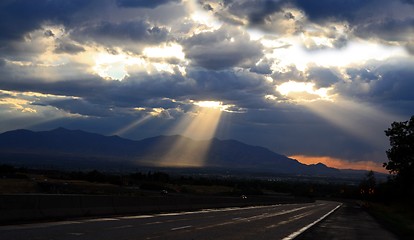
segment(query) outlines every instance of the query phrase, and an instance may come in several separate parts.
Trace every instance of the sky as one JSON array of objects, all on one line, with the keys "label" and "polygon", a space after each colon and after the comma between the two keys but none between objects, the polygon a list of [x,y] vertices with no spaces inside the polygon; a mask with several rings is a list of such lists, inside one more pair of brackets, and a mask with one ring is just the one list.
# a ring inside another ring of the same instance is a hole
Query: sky
[{"label": "sky", "polygon": [[214,138],[235,139],[246,143],[265,147],[305,163],[321,162],[333,167],[344,168],[383,170],[382,163],[387,161],[385,151],[390,147],[384,132],[394,121],[406,121],[414,112],[414,0],[216,0],[89,0],[1,0],[0,5],[0,132],[17,129],[48,130],[59,127],[76,129],[139,140],[148,137],[179,134],[199,140]]}]

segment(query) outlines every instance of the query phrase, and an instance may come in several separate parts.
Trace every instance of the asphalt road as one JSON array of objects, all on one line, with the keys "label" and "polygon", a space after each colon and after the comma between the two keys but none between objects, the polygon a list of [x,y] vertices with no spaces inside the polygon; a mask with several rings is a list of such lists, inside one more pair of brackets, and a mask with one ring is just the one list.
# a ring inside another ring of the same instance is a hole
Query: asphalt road
[{"label": "asphalt road", "polygon": [[91,219],[31,224],[4,226],[0,227],[0,240],[17,240],[70,239],[122,240],[159,239],[251,239],[257,240],[262,239],[268,240],[275,239],[292,239],[309,227],[338,208],[342,204],[335,202],[318,201],[314,203],[277,205],[240,208],[214,209],[189,212],[133,216]]}]

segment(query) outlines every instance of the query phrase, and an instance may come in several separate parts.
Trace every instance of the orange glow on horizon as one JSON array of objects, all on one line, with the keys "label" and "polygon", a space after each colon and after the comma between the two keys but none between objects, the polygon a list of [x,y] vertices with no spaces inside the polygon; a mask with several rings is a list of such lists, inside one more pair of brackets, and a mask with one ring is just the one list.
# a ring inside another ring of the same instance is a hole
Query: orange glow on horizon
[{"label": "orange glow on horizon", "polygon": [[295,159],[302,163],[307,165],[321,163],[325,164],[326,166],[341,169],[365,170],[368,170],[366,171],[372,170],[376,172],[387,173],[389,172],[381,166],[383,165],[380,163],[375,162],[371,161],[365,161],[353,162],[346,160],[339,159],[326,156],[319,157],[315,156],[297,155],[292,155],[294,156],[289,156],[289,158]]}]

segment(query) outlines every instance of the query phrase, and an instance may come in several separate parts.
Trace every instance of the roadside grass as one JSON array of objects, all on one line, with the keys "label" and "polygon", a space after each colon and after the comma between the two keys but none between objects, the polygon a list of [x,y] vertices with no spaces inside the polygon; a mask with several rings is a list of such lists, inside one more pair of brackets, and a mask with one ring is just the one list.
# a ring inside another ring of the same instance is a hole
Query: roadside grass
[{"label": "roadside grass", "polygon": [[91,182],[83,180],[69,180],[55,179],[37,174],[26,174],[22,179],[8,178],[0,178],[0,194],[11,194],[34,193],[59,194],[81,194],[104,195],[135,195],[133,196],[151,195],[151,191],[158,195],[161,190],[166,190],[172,193],[182,193],[200,195],[213,195],[230,194],[235,191],[233,187],[218,185],[181,184],[175,184],[156,181],[144,181],[139,184],[141,185],[134,188],[126,186],[121,186],[109,183],[105,183]]},{"label": "roadside grass", "polygon": [[62,180],[48,179],[37,176],[35,179],[31,178],[21,179],[0,179],[0,194],[20,194],[35,193],[58,194],[82,194],[105,195],[111,194],[116,195],[127,195],[133,192],[136,195],[135,191],[130,190],[116,185],[104,183],[93,183],[85,181],[77,180],[70,180],[64,181]]},{"label": "roadside grass", "polygon": [[28,179],[0,179],[0,194],[11,194],[30,193],[34,193],[38,192],[38,188],[37,183],[33,182]]},{"label": "roadside grass", "polygon": [[414,207],[412,203],[406,202],[396,202],[388,204],[378,203],[372,203],[372,202],[367,205],[367,209],[372,216],[373,216],[381,223],[391,231],[395,233],[400,239],[414,239]]}]

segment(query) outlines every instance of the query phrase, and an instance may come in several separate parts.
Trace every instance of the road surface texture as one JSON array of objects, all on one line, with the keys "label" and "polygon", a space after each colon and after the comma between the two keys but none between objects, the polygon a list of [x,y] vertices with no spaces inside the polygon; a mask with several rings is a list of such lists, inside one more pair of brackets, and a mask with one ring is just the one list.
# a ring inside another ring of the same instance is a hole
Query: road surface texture
[{"label": "road surface texture", "polygon": [[324,220],[317,224],[313,227],[306,231],[294,240],[310,240],[319,239],[342,240],[392,240],[397,239],[397,237],[383,228],[366,212],[360,208],[360,206],[353,202],[348,202],[343,204],[341,208],[340,208]]},{"label": "road surface texture", "polygon": [[0,240],[15,240],[72,239],[121,240],[131,239],[135,240],[144,239],[220,239],[252,239],[256,240],[283,239],[292,239],[309,227],[339,207],[342,203],[319,201],[314,203],[298,204],[292,204],[238,208],[214,209],[191,212],[173,213],[105,218],[30,224],[4,226],[0,226]]}]

